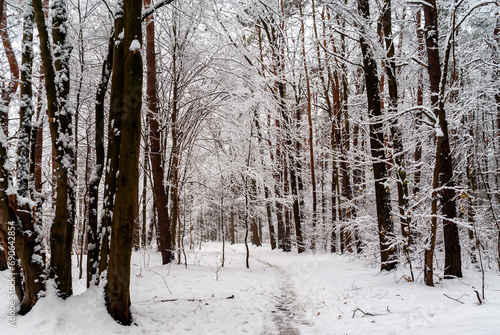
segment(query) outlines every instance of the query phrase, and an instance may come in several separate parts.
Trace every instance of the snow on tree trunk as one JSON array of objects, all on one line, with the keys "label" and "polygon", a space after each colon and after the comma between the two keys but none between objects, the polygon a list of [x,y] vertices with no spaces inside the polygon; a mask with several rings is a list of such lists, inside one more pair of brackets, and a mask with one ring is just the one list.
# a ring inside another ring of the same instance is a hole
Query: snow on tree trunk
[{"label": "snow on tree trunk", "polygon": [[107,157],[105,164],[105,174],[104,185],[106,185],[103,196],[103,214],[100,225],[98,227],[98,237],[100,242],[99,261],[99,274],[104,273],[108,266],[109,246],[111,231],[111,225],[113,218],[113,211],[115,200],[116,189],[121,137],[122,133],[122,121],[124,86],[124,74],[123,70],[124,58],[124,49],[123,36],[124,24],[122,2],[118,2],[115,14],[114,31],[114,42],[111,90],[110,95],[110,107],[108,123],[108,134]]}]

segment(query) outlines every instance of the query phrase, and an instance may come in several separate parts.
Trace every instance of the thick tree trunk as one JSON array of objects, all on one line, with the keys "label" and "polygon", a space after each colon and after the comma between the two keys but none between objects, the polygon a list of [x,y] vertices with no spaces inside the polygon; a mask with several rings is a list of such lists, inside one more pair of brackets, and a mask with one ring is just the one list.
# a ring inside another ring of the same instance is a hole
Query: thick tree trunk
[{"label": "thick tree trunk", "polygon": [[142,5],[140,1],[124,0],[123,4],[124,38],[123,42],[125,59],[123,64],[124,82],[124,95],[122,129],[122,139],[120,152],[119,173],[117,184],[116,202],[113,215],[108,272],[108,282],[106,288],[106,295],[108,312],[117,321],[125,325],[130,325],[132,321],[130,310],[130,260],[132,248],[133,231],[138,215],[138,190],[139,180],[138,167],[140,147],[141,129],[142,87],[143,68],[141,52],[142,35],[141,18],[137,13],[141,13]]},{"label": "thick tree trunk", "polygon": [[440,132],[437,136],[436,147],[436,165],[438,168],[439,189],[440,203],[443,205],[441,210],[443,217],[443,229],[445,244],[445,268],[444,270],[445,278],[462,277],[461,264],[461,255],[458,228],[454,221],[456,217],[456,210],[455,191],[453,177],[453,168],[449,142],[448,127],[444,105],[444,91],[446,86],[446,82],[448,63],[451,46],[450,43],[446,46],[443,73],[441,71],[439,51],[439,43],[436,0],[430,0],[430,6],[423,6],[424,10],[427,52],[428,58],[428,70],[430,82],[432,108],[439,122]]},{"label": "thick tree trunk", "polygon": [[[370,121],[370,139],[371,153],[373,161],[373,171],[375,183],[376,205],[381,258],[381,270],[393,270],[397,265],[396,251],[394,245],[394,224],[392,220],[390,190],[387,184],[388,179],[386,158],[384,144],[383,129],[383,125],[380,119],[382,114],[379,87],[379,81],[376,62],[373,58],[373,51],[369,43],[366,39],[366,31],[361,27],[360,41],[362,53],[368,103],[368,114]],[[358,0],[358,9],[362,16],[366,21],[370,21],[369,0]]]},{"label": "thick tree trunk", "polygon": [[[25,13],[24,19],[22,44],[23,48],[21,74],[21,93],[20,126],[17,136],[19,138],[18,153],[24,155],[18,159],[17,169],[19,182],[18,195],[6,195],[6,191],[11,185],[13,178],[5,167],[7,163],[7,142],[3,140],[0,146],[0,242],[5,246],[5,252],[2,256],[2,262],[6,261],[4,254],[8,254],[8,262],[13,273],[17,295],[21,303],[19,307],[19,314],[25,314],[30,311],[39,298],[39,293],[45,289],[45,279],[43,275],[44,264],[43,259],[44,250],[39,247],[42,237],[39,233],[41,229],[39,222],[34,219],[30,206],[20,202],[19,195],[25,199],[32,197],[33,189],[29,187],[30,175],[31,124],[34,111],[32,100],[32,73],[33,51],[32,47],[33,31],[33,9],[28,2]],[[2,138],[7,138],[8,112],[11,92],[3,89],[0,105],[0,132]],[[17,88],[17,80],[19,76],[17,62],[11,51],[10,44],[6,29],[2,33],[2,39],[9,63],[11,74],[16,83],[9,86]],[[6,25],[6,20],[3,14],[4,2],[0,0],[0,19],[2,30]],[[21,271],[18,260],[22,268],[23,280],[21,283]]]},{"label": "thick tree trunk", "polygon": [[[55,164],[57,179],[57,195],[54,221],[51,230],[51,275],[55,280],[60,296],[64,298],[72,295],[71,258],[74,225],[75,193],[74,165],[69,162],[74,162],[74,153],[72,143],[73,134],[72,125],[72,114],[67,105],[69,92],[70,78],[69,64],[71,48],[67,34],[68,28],[66,6],[65,0],[57,0],[52,3],[52,44],[50,42],[41,0],[33,0],[33,6],[40,39],[40,45],[45,76],[47,101],[52,144],[55,155]],[[54,85],[54,82],[61,82],[61,85]]]}]

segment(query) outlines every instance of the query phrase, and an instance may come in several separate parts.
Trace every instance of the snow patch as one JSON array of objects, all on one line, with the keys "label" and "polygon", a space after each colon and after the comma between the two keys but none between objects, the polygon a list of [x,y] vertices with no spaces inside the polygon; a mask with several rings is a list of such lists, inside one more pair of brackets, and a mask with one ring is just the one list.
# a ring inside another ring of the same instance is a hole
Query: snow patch
[{"label": "snow patch", "polygon": [[132,52],[136,52],[140,50],[141,49],[141,45],[139,41],[136,39],[134,39],[131,43],[129,49]]}]

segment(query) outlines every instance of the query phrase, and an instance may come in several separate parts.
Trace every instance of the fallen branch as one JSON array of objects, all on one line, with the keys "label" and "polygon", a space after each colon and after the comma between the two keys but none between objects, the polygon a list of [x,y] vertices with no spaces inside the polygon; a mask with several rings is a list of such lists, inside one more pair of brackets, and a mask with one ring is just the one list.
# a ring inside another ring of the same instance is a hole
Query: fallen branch
[{"label": "fallen branch", "polygon": [[459,303],[464,304],[463,302],[459,300],[449,296],[447,294],[443,293],[444,296]]},{"label": "fallen branch", "polygon": [[[198,302],[203,302],[209,300],[213,300],[213,298],[209,298],[211,299],[168,299],[160,300],[160,302],[170,302],[181,301]],[[234,299],[234,295],[233,295],[226,297],[220,299]]]},{"label": "fallen branch", "polygon": [[172,296],[173,294],[170,290],[165,279],[165,278],[168,274],[167,272],[167,275],[163,276],[157,272],[153,270],[149,269],[152,272],[156,274],[162,278],[167,289]]},{"label": "fallen branch", "polygon": [[363,313],[363,316],[361,317],[364,317],[368,315],[369,316],[375,316],[374,314],[365,312],[360,309],[361,308],[356,308],[353,313],[352,319],[353,318],[354,318],[357,311],[361,311],[359,312]]}]

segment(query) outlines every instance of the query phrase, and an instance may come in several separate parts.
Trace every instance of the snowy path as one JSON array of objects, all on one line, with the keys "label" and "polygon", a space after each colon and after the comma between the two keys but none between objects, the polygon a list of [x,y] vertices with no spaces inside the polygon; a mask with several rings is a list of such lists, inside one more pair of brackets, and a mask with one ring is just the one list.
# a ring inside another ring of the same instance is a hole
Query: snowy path
[{"label": "snowy path", "polygon": [[308,324],[308,322],[304,321],[304,315],[302,307],[297,300],[297,295],[295,292],[292,281],[291,281],[288,273],[281,267],[255,257],[252,258],[276,270],[282,280],[282,284],[280,288],[280,291],[273,295],[276,300],[275,309],[271,312],[275,314],[273,319],[276,325],[280,335],[298,335],[301,333],[297,327],[297,324]]},{"label": "snowy path", "polygon": [[[240,335],[365,335],[409,335],[469,334],[496,335],[500,327],[500,276],[493,270],[486,274],[486,303],[479,306],[472,287],[480,287],[480,278],[477,272],[464,268],[464,278],[440,282],[433,288],[427,287],[420,282],[411,283],[404,280],[407,271],[403,268],[389,274],[380,274],[377,266],[368,256],[361,258],[328,254],[286,253],[277,250],[271,251],[268,245],[261,247],[250,247],[250,269],[245,268],[245,248],[243,244],[226,246],[225,267],[221,269],[222,243],[206,243],[201,249],[187,251],[188,265],[161,265],[161,256],[155,253],[148,255],[135,252],[132,257],[131,296],[134,326],[122,327],[112,320],[105,309],[103,291],[96,288],[86,291],[85,278],[78,280],[78,269],[74,267],[74,296],[63,301],[55,296],[51,289],[27,316],[17,316],[17,328],[6,328],[7,307],[10,272],[0,272],[0,327],[2,335],[60,335],[154,334],[189,335],[195,334]],[[460,303],[448,297],[459,299]]]},{"label": "snowy path", "polygon": [[[299,324],[306,325],[311,324],[304,319],[304,310],[302,305],[298,301],[297,295],[295,292],[294,285],[290,277],[290,273],[287,273],[284,268],[276,264],[271,263],[253,255],[250,255],[250,258],[270,268],[277,272],[277,277],[282,281],[278,292],[274,292],[272,296],[275,300],[274,308],[271,312],[279,335],[300,335],[301,333],[298,328]],[[235,252],[238,250],[231,249]]]}]

